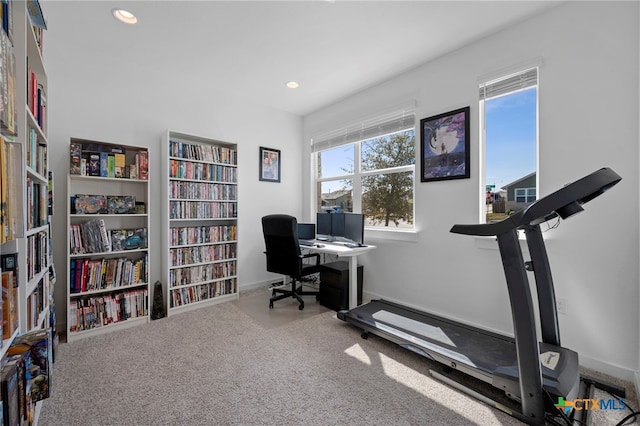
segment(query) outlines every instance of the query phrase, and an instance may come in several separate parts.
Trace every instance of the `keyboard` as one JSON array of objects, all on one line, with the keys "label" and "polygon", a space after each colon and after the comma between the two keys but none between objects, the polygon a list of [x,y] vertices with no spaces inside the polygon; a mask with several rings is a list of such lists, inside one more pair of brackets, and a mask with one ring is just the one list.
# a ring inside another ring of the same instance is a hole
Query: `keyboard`
[{"label": "keyboard", "polygon": [[308,246],[314,246],[315,244],[315,242],[313,241],[303,240],[299,240],[299,245]]}]

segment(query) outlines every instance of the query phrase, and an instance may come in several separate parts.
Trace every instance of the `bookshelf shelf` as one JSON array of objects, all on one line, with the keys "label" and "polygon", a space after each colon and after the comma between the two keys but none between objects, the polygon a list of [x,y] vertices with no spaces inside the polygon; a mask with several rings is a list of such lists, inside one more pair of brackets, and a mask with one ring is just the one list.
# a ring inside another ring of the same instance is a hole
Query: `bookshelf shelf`
[{"label": "bookshelf shelf", "polygon": [[163,162],[165,173],[163,184],[164,201],[163,206],[163,281],[165,302],[169,315],[186,310],[237,299],[238,295],[237,282],[237,146],[234,144],[168,130],[162,138]]},{"label": "bookshelf shelf", "polygon": [[[150,198],[148,165],[149,150],[145,147],[71,138],[70,143],[70,170],[67,187],[69,204],[67,218],[68,237],[67,270],[67,337],[69,341],[149,321],[149,216],[147,212]],[[136,177],[145,176],[145,180]]]}]

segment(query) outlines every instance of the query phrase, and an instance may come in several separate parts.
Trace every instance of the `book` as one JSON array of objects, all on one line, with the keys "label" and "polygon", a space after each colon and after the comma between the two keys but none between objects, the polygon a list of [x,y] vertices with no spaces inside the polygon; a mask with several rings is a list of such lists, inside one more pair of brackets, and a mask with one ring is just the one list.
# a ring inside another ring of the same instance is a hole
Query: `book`
[{"label": "book", "polygon": [[138,178],[142,180],[148,180],[149,177],[148,172],[149,165],[148,160],[148,151],[139,151],[136,155],[136,162],[138,170]]},{"label": "book", "polygon": [[82,145],[74,143],[70,143],[70,166],[69,173],[72,175],[81,175],[82,146]]},{"label": "book", "polygon": [[111,178],[115,177],[115,158],[113,154],[109,154],[108,156],[108,160],[107,165],[108,165],[107,169],[108,173],[107,174],[109,178]]},{"label": "book", "polygon": [[0,244],[6,242],[9,236],[9,231],[8,202],[7,204],[8,196],[9,183],[8,178],[8,158],[4,138],[0,135]]},{"label": "book", "polygon": [[18,328],[18,323],[17,319],[18,311],[17,291],[14,282],[14,271],[2,271],[2,333],[3,339],[9,339]]},{"label": "book", "polygon": [[8,361],[3,367],[0,373],[0,383],[3,405],[3,416],[5,425],[21,425],[20,418],[19,397],[18,384],[17,367],[15,361]]},{"label": "book", "polygon": [[109,154],[106,152],[101,152],[100,155],[100,176],[103,177],[108,177],[108,160]]},{"label": "book", "polygon": [[7,350],[9,356],[21,355],[30,357],[31,365],[29,369],[31,373],[30,378],[30,395],[33,403],[47,398],[50,396],[53,373],[52,368],[52,338],[50,329],[38,329],[18,336]]},{"label": "book", "polygon": [[116,178],[120,178],[124,177],[125,173],[124,168],[125,170],[125,156],[124,154],[116,153],[115,155],[114,153],[115,176]]},{"label": "book", "polygon": [[16,367],[18,395],[19,404],[20,418],[25,425],[32,419],[30,406],[31,404],[31,399],[28,393],[29,385],[27,381],[27,373],[26,369],[30,360],[26,357],[19,355],[16,355],[8,357],[8,361],[15,362]]},{"label": "book", "polygon": [[32,24],[35,26],[47,30],[46,22],[41,9],[40,4],[38,0],[27,0],[27,4],[26,4]]},{"label": "book", "polygon": [[93,153],[89,155],[89,160],[88,175],[91,176],[100,176],[100,154],[97,153]]}]

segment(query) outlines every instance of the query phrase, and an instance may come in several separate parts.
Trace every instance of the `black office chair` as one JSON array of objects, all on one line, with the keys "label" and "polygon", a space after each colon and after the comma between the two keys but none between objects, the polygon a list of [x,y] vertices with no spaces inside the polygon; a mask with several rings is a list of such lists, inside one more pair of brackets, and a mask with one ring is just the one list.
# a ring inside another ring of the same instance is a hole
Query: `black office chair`
[{"label": "black office chair", "polygon": [[[297,232],[297,222],[296,217],[280,214],[266,216],[262,218],[262,224],[266,250],[266,267],[267,271],[285,275],[291,278],[291,289],[274,288],[269,304],[269,308],[273,308],[273,302],[289,297],[296,298],[299,303],[299,310],[304,310],[304,302],[301,295],[314,295],[318,297],[319,291],[303,291],[301,285],[297,287],[297,283],[307,276],[320,271],[320,257],[318,253],[301,254]],[[306,258],[315,258],[315,264],[302,263]]]}]

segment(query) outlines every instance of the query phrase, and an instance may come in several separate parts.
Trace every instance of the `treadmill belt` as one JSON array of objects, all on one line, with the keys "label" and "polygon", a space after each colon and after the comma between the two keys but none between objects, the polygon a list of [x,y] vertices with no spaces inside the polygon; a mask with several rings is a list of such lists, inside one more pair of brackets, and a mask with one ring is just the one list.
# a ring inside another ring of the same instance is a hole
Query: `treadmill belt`
[{"label": "treadmill belt", "polygon": [[515,342],[513,338],[452,321],[390,302],[382,300],[375,300],[367,304],[362,305],[343,313],[344,319],[374,333],[378,330],[389,336],[396,336],[396,343],[413,345],[431,354],[435,352],[451,359],[457,363],[491,374],[498,369],[506,369],[517,368],[517,360]]}]

